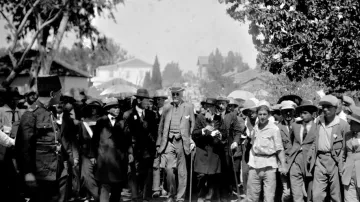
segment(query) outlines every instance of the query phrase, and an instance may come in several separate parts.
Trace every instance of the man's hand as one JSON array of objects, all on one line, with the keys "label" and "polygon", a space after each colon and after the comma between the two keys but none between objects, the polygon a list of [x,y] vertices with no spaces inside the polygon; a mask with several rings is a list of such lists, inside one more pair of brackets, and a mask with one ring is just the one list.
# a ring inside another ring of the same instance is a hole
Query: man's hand
[{"label": "man's hand", "polygon": [[238,147],[238,143],[237,142],[233,142],[231,145],[231,150],[232,150]]},{"label": "man's hand", "polygon": [[91,158],[90,160],[93,166],[94,165],[96,164],[96,159],[95,158]]},{"label": "man's hand", "polygon": [[280,173],[281,174],[286,176],[287,175],[286,170],[284,165],[281,165],[278,169]]},{"label": "man's hand", "polygon": [[209,125],[208,124],[205,128],[205,130],[214,131],[214,127],[213,127]]},{"label": "man's hand", "polygon": [[128,157],[129,163],[130,163],[134,162],[134,158],[132,154],[129,154]]},{"label": "man's hand", "polygon": [[79,160],[78,159],[74,159],[74,167],[75,167],[79,164]]},{"label": "man's hand", "polygon": [[37,185],[35,177],[32,173],[29,173],[25,175],[25,182],[27,186],[32,187],[36,187]]}]

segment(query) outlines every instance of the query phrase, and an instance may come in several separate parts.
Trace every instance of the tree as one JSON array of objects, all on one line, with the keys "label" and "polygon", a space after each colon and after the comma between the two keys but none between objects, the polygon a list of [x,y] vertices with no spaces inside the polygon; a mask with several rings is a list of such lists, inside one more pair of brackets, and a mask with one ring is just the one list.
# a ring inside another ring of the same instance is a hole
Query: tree
[{"label": "tree", "polygon": [[165,87],[169,87],[174,83],[182,83],[183,81],[181,68],[180,70],[179,65],[178,63],[170,62],[172,63],[168,63],[165,67],[162,75],[163,79],[163,86]]},{"label": "tree", "polygon": [[192,83],[196,83],[198,79],[194,73],[193,71],[188,71],[183,74],[183,78],[185,82],[188,82],[192,84]]},{"label": "tree", "polygon": [[[99,45],[104,41],[99,35],[98,31],[91,23],[92,19],[97,15],[101,15],[107,13],[109,17],[113,18],[112,12],[114,5],[120,2],[120,0],[103,0],[97,1],[75,0],[21,0],[17,1],[13,0],[5,0],[0,2],[0,13],[2,17],[7,23],[5,27],[10,31],[7,38],[11,44],[8,50],[8,53],[12,63],[13,68],[10,74],[2,84],[3,88],[9,86],[19,72],[24,68],[22,65],[28,53],[36,41],[39,53],[38,61],[34,62],[31,69],[31,77],[36,78],[39,72],[44,75],[48,74],[53,60],[57,55],[64,33],[68,31],[74,31],[79,39],[89,38],[93,46],[96,41]],[[30,37],[30,42],[22,54],[20,58],[15,58],[14,55],[18,42],[26,37]]]},{"label": "tree", "polygon": [[154,64],[152,70],[151,87],[151,89],[155,91],[155,90],[162,89],[162,81],[160,69],[160,65],[158,61],[158,57],[156,56]]},{"label": "tree", "polygon": [[71,49],[64,47],[63,46],[59,52],[59,58],[85,71],[89,71],[93,72],[98,66],[114,64],[117,62],[122,61],[128,58],[127,51],[121,48],[119,44],[118,44],[112,39],[108,38],[105,43],[100,46],[95,47],[95,49],[90,48],[82,45],[82,43],[75,43]]},{"label": "tree", "polygon": [[306,1],[302,0],[294,1],[287,1],[277,0],[273,1],[253,0],[246,1],[232,0],[227,0],[233,5],[227,10],[231,17],[240,21],[250,20],[249,30],[256,48],[259,52],[257,60],[263,69],[267,69],[273,73],[285,73],[291,81],[300,81],[304,78],[313,78],[317,81],[322,81],[327,86],[333,89],[337,92],[343,92],[347,90],[360,90],[360,85],[359,81],[360,77],[360,53],[359,49],[360,45],[360,5],[358,0],[337,1],[333,0],[329,1],[320,0]]},{"label": "tree", "polygon": [[149,88],[150,85],[151,87],[151,77],[150,72],[146,72],[143,85],[143,88]]}]

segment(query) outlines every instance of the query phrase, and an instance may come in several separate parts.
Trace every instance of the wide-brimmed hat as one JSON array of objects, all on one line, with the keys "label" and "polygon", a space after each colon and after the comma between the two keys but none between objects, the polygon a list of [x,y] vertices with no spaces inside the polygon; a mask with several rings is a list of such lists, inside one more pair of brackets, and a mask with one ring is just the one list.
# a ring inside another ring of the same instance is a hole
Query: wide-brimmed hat
[{"label": "wide-brimmed hat", "polygon": [[352,105],[354,106],[351,106],[349,107],[350,111],[348,116],[347,114],[347,119],[355,121],[359,123],[360,123],[360,108],[356,106]]},{"label": "wide-brimmed hat", "polygon": [[150,97],[149,93],[147,89],[138,89],[136,94],[134,95],[135,97],[144,98],[150,98]]},{"label": "wide-brimmed hat", "polygon": [[297,112],[307,111],[311,113],[319,111],[318,110],[318,109],[313,103],[311,100],[302,100],[301,104],[296,109]]},{"label": "wide-brimmed hat", "polygon": [[168,89],[172,92],[180,92],[185,90],[180,83],[175,83]]},{"label": "wide-brimmed hat", "polygon": [[281,102],[281,105],[280,110],[290,109],[294,109],[295,110],[297,106],[298,105],[294,102],[290,100],[285,100]]},{"label": "wide-brimmed hat", "polygon": [[245,100],[245,102],[243,104],[243,108],[241,110],[243,114],[247,114],[249,110],[256,109],[257,107],[256,103],[252,100]]},{"label": "wide-brimmed hat", "polygon": [[153,98],[155,99],[158,98],[168,99],[168,93],[165,91],[160,89],[160,90],[155,91]]},{"label": "wide-brimmed hat", "polygon": [[119,106],[119,102],[117,98],[113,98],[113,97],[111,98],[106,98],[101,101],[104,103],[104,104],[103,108],[105,109],[110,108],[115,106]]},{"label": "wide-brimmed hat", "polygon": [[214,98],[206,98],[205,100],[201,102],[202,105],[206,105],[204,104],[209,105],[216,105],[216,101],[218,101]]},{"label": "wide-brimmed hat", "polygon": [[226,97],[222,96],[218,96],[216,99],[216,101],[225,101],[229,103],[231,101]]},{"label": "wide-brimmed hat", "polygon": [[277,104],[281,104],[284,101],[288,100],[293,101],[298,107],[301,103],[302,99],[300,96],[296,95],[286,95],[282,96],[278,101]]},{"label": "wide-brimmed hat", "polygon": [[336,107],[338,107],[339,102],[338,98],[333,95],[326,95],[320,100],[319,105],[323,106],[321,105],[330,105]]},{"label": "wide-brimmed hat", "polygon": [[239,104],[235,99],[230,97],[229,99],[228,97],[229,101],[228,105],[231,106],[238,107],[239,105]]},{"label": "wide-brimmed hat", "polygon": [[260,100],[257,107],[265,106],[269,108],[270,110],[271,108],[270,103],[269,102],[265,100],[261,100],[261,102]]},{"label": "wide-brimmed hat", "polygon": [[342,99],[343,99],[343,103],[344,102],[346,106],[350,106],[355,105],[355,102],[351,97],[344,95]]}]

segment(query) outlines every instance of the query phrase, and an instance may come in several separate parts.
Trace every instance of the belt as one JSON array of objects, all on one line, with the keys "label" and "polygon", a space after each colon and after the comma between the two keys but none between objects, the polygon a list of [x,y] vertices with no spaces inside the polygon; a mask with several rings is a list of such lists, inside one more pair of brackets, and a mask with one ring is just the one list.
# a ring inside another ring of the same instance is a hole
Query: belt
[{"label": "belt", "polygon": [[181,135],[179,138],[175,138],[175,136],[171,137],[173,138],[169,138],[169,142],[171,142],[172,143],[176,141],[180,141],[181,139]]},{"label": "belt", "polygon": [[255,154],[255,156],[264,157],[270,157],[275,155],[275,153],[273,154]]}]

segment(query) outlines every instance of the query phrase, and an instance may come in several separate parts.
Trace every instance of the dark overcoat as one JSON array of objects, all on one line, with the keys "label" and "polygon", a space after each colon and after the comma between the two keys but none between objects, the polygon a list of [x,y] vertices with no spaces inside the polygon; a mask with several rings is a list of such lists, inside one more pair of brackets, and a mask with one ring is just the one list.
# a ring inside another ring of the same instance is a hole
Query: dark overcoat
[{"label": "dark overcoat", "polygon": [[132,146],[133,146],[132,150],[135,158],[154,158],[156,149],[157,129],[156,114],[150,110],[145,109],[145,117],[143,118],[139,115],[135,108],[133,108],[124,113],[124,132],[127,136],[132,137]]},{"label": "dark overcoat", "polygon": [[203,114],[199,114],[196,119],[195,126],[192,136],[197,146],[196,148],[196,152],[194,160],[194,172],[205,174],[215,174],[221,172],[221,163],[219,155],[219,151],[221,148],[221,141],[215,137],[215,138],[210,135],[212,131],[205,130],[203,135],[202,133],[202,129],[209,125],[205,118]]},{"label": "dark overcoat", "polygon": [[109,118],[109,117],[105,115],[98,120],[93,134],[92,142],[93,146],[92,147],[97,164],[95,174],[95,178],[102,183],[120,183],[126,181],[127,169],[127,162],[128,164],[127,152],[129,145],[129,138],[124,135],[123,128],[124,124],[123,120],[117,120],[113,127]]}]

